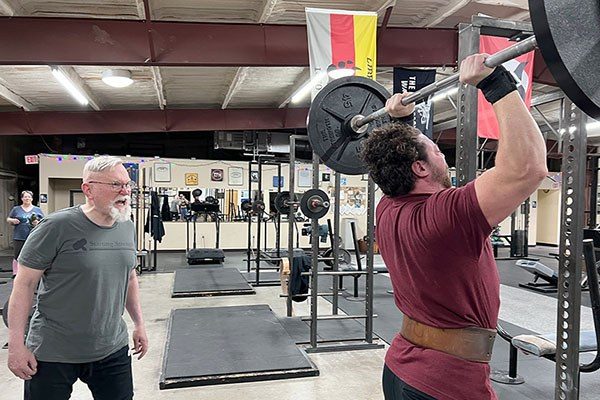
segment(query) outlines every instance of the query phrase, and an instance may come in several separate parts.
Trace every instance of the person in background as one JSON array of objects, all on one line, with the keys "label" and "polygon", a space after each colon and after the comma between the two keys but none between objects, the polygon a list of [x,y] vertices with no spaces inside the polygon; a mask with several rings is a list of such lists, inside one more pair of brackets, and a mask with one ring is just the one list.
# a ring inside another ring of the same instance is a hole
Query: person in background
[{"label": "person in background", "polygon": [[22,204],[12,208],[7,219],[8,223],[14,226],[13,240],[14,254],[14,258],[12,264],[12,268],[13,280],[16,275],[18,270],[18,265],[17,260],[20,254],[22,248],[33,227],[35,227],[44,216],[42,210],[38,207],[33,205],[33,192],[26,190],[21,192],[21,198]]},{"label": "person in background", "polygon": [[186,197],[182,194],[180,194],[179,197],[179,210],[180,216],[182,221],[186,221],[189,213],[189,202]]},{"label": "person in background", "polygon": [[171,200],[170,205],[171,220],[176,222],[179,218],[179,206],[180,200],[178,196],[176,196]]}]

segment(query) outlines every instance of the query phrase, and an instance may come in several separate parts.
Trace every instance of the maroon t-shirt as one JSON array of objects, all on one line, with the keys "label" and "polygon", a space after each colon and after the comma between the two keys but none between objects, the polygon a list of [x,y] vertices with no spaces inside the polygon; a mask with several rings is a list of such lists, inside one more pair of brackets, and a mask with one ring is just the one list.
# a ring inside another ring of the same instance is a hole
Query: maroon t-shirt
[{"label": "maroon t-shirt", "polygon": [[[376,238],[382,255],[391,277],[396,305],[402,312],[418,322],[441,328],[459,328],[473,326],[496,329],[500,303],[499,294],[499,278],[489,238],[492,229],[483,214],[476,197],[474,182],[463,187],[446,189],[436,193],[382,198],[377,208]],[[398,334],[393,341],[386,355],[386,364],[401,379],[411,386],[440,400],[497,399],[489,380],[490,364],[472,362],[438,351],[414,346]]]}]

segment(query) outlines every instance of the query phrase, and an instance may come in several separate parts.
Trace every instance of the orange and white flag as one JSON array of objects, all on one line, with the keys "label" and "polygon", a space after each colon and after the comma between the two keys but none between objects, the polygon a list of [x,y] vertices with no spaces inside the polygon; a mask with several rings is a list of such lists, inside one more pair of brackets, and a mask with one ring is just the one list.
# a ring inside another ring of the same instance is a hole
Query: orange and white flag
[{"label": "orange and white flag", "polygon": [[311,79],[316,81],[313,87],[313,98],[324,85],[337,77],[353,75],[376,79],[376,50],[377,14],[373,12],[356,12],[352,11],[305,8],[306,13]]}]

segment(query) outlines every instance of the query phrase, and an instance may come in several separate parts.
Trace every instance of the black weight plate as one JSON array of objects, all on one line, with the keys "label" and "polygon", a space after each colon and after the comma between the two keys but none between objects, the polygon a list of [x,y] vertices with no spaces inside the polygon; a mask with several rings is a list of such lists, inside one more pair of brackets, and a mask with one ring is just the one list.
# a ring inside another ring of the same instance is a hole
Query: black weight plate
[{"label": "black weight plate", "polygon": [[252,211],[255,215],[259,215],[265,212],[265,204],[264,202],[260,200],[257,200],[252,203]]},{"label": "black weight plate", "polygon": [[[290,199],[290,195],[289,191],[282,191],[282,192],[278,194],[275,198],[274,204],[275,208],[278,212],[278,213],[286,215],[289,214],[290,209],[288,204],[286,204]],[[294,213],[297,209],[297,205],[294,205]],[[295,201],[297,201],[297,197],[298,196],[294,195]]]},{"label": "black weight plate", "polygon": [[[338,267],[343,269],[344,268],[351,263],[351,254],[347,250],[340,248],[338,251]],[[323,253],[323,257],[329,258],[333,257],[332,249],[328,249]],[[334,264],[334,260],[325,260],[324,263],[331,268]]]},{"label": "black weight plate", "polygon": [[367,78],[351,76],[334,80],[328,84],[317,94],[310,107],[307,126],[309,141],[314,151],[321,159],[324,164],[336,171],[344,174],[353,175],[363,174],[367,172],[366,166],[360,159],[361,143],[375,127],[382,125],[390,120],[387,116],[370,123],[365,133],[358,135],[346,128],[347,122],[354,116],[359,114],[365,116],[384,107],[386,101],[390,96],[386,89],[377,82]]},{"label": "black weight plate", "polygon": [[[300,202],[300,207],[303,214],[307,217],[313,219],[317,219],[322,217],[326,215],[329,209],[329,198],[327,194],[323,191],[319,189],[310,189],[304,193]],[[327,203],[327,205],[313,210],[309,203],[315,198],[320,198],[322,202]]]},{"label": "black weight plate", "polygon": [[559,86],[576,105],[587,114],[596,119],[600,118],[600,81],[598,77],[600,70],[600,2],[596,0],[529,0],[529,5],[531,20],[538,45],[546,64]]},{"label": "black weight plate", "polygon": [[247,201],[242,201],[241,206],[242,211],[247,212],[251,211],[252,209],[252,203],[246,200]]}]

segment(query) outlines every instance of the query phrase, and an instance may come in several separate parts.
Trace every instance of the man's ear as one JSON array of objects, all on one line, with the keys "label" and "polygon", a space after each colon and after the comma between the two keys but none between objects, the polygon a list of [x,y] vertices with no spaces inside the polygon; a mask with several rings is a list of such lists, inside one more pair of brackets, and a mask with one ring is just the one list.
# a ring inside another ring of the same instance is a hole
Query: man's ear
[{"label": "man's ear", "polygon": [[415,175],[416,176],[420,178],[424,178],[428,176],[430,173],[428,164],[424,161],[422,160],[418,160],[414,162],[413,162],[411,166],[412,170]]},{"label": "man's ear", "polygon": [[87,198],[91,198],[92,194],[91,193],[91,186],[87,183],[82,183],[81,188],[83,193]]}]

